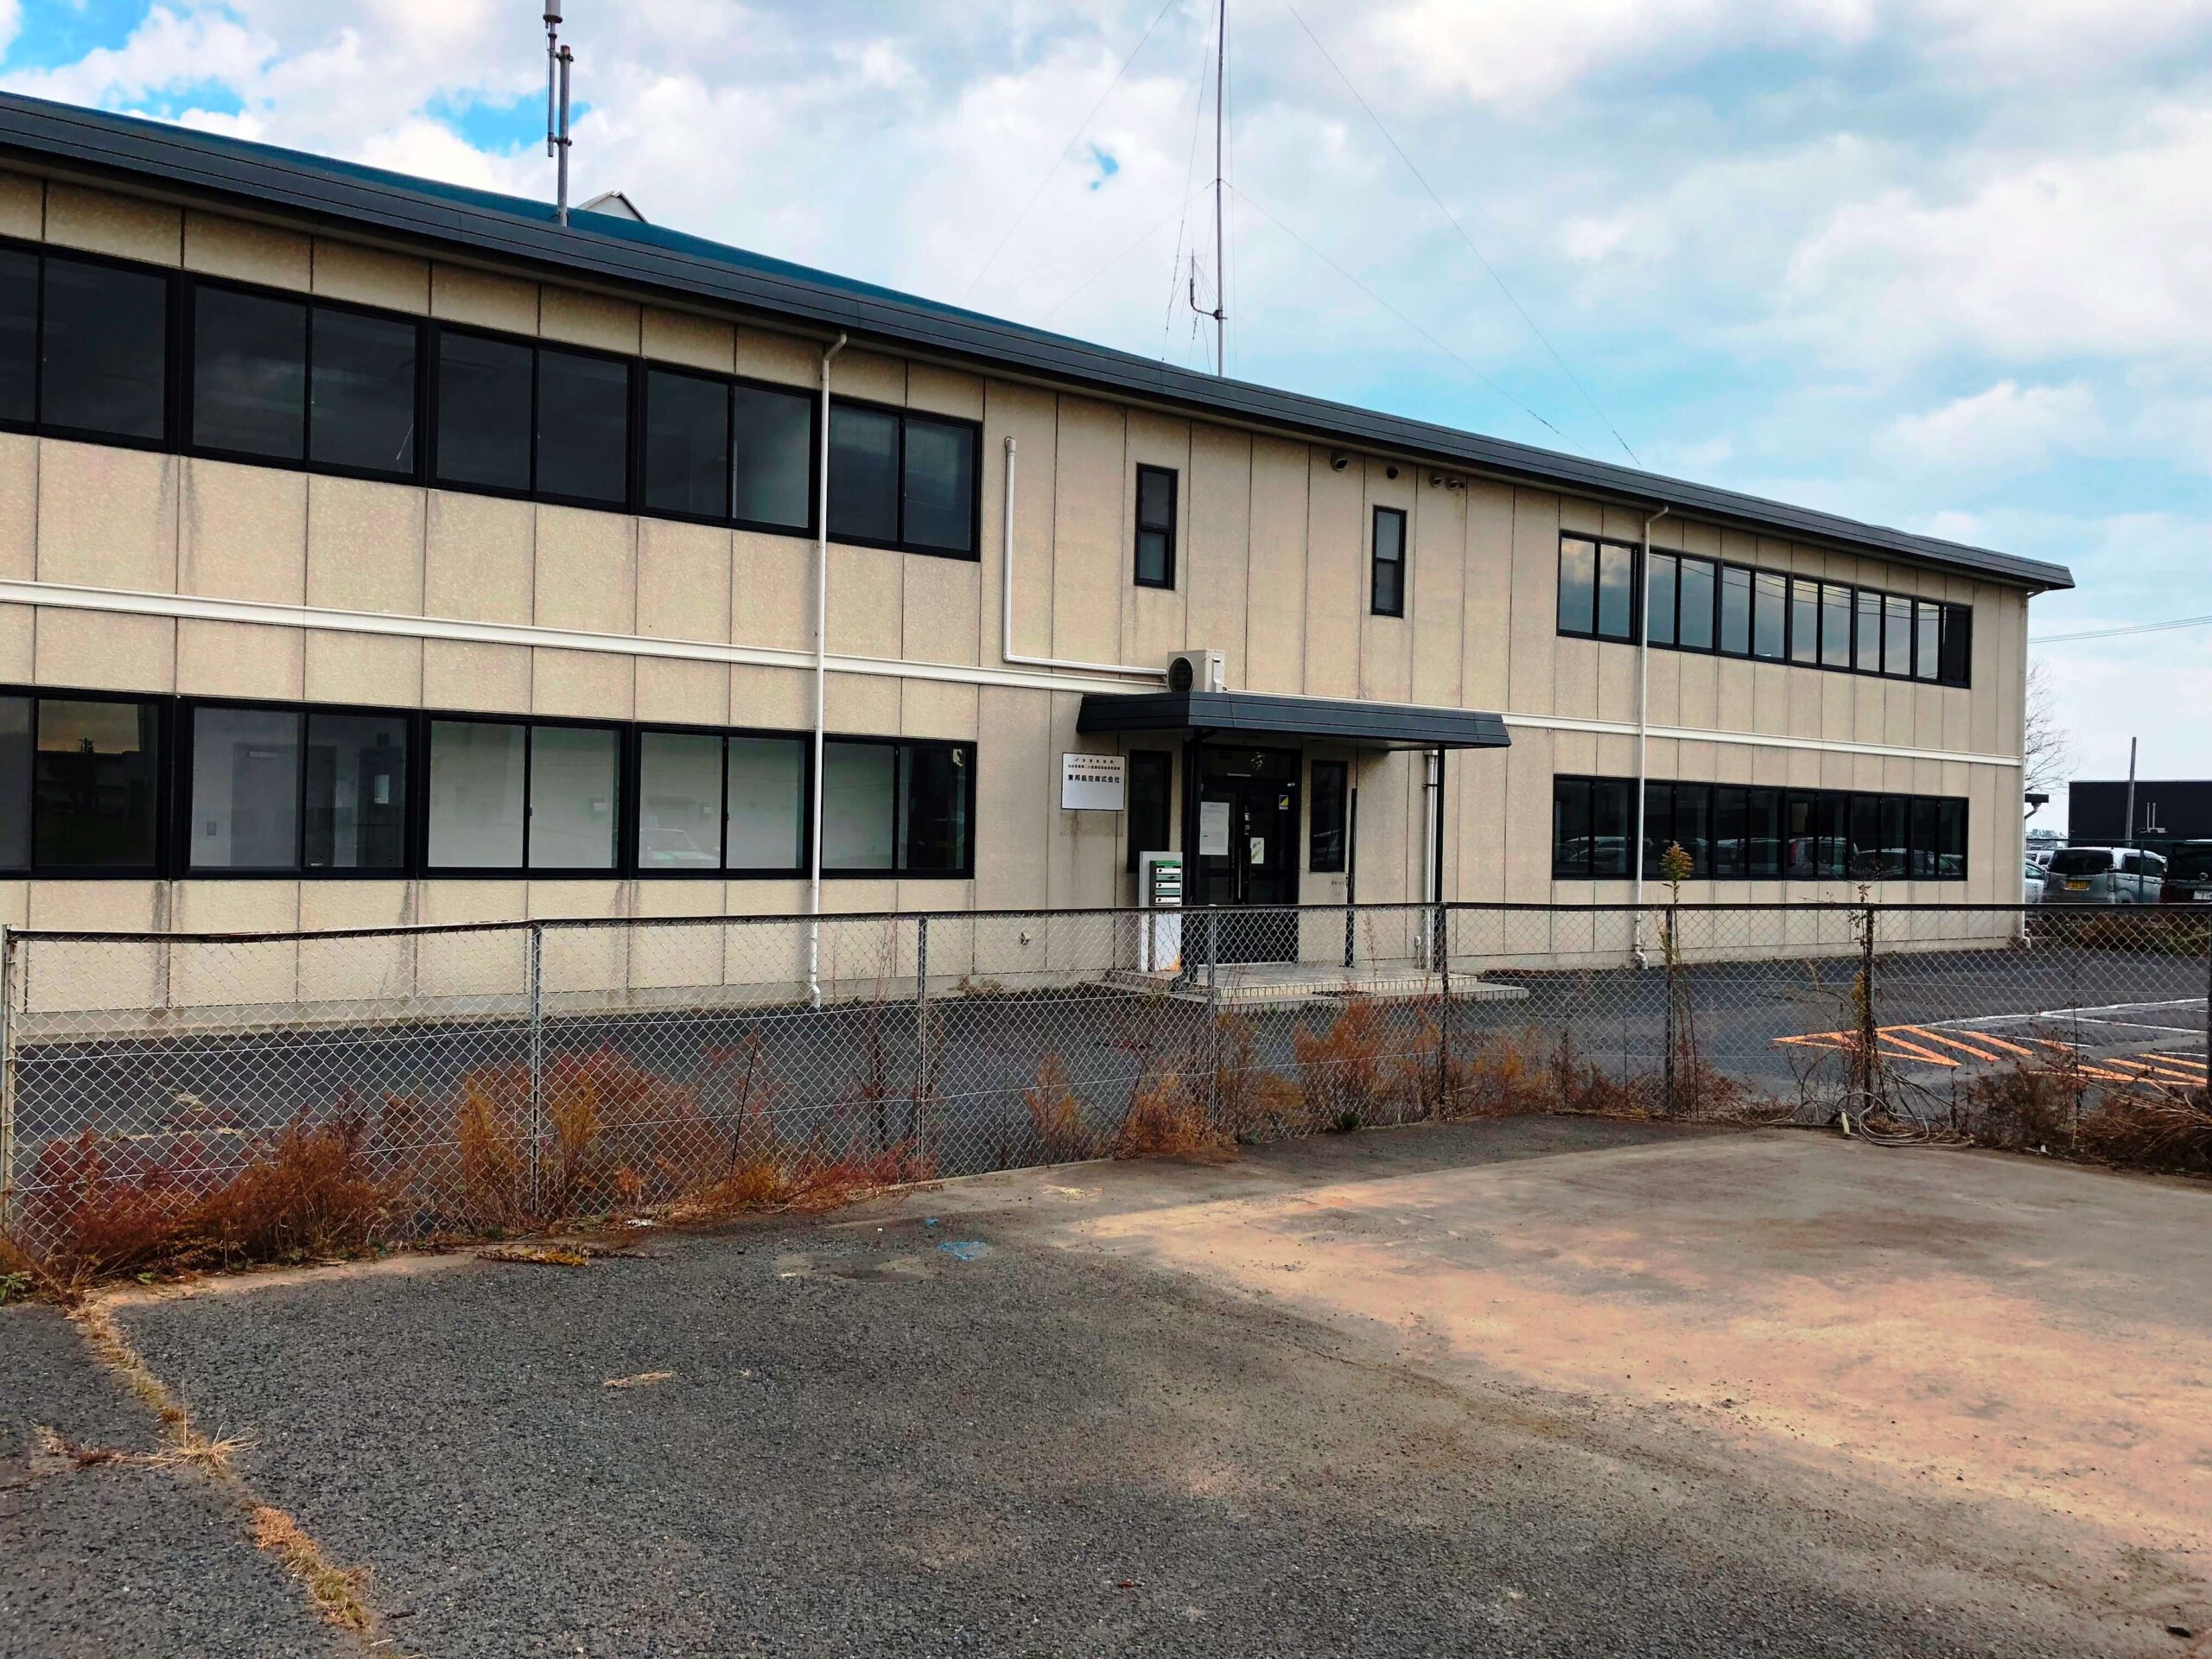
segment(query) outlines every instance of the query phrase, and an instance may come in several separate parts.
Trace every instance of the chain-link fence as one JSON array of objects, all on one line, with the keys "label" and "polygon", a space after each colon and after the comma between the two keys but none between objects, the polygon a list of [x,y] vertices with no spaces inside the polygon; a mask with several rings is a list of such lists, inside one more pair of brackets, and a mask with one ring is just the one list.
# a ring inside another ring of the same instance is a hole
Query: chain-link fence
[{"label": "chain-link fence", "polygon": [[156,1240],[188,1236],[221,1255],[279,1253],[314,1212],[313,1243],[500,1231],[662,1205],[702,1214],[984,1170],[1436,1118],[1560,1109],[1888,1123],[1986,1108],[2025,1076],[2066,1078],[2078,1116],[2085,1088],[2132,1082],[2202,1097],[2212,909],[1834,906],[1549,906],[1459,905],[569,922],[250,937],[10,933],[0,949],[0,1178],[10,1231],[29,1248],[111,1262]]}]

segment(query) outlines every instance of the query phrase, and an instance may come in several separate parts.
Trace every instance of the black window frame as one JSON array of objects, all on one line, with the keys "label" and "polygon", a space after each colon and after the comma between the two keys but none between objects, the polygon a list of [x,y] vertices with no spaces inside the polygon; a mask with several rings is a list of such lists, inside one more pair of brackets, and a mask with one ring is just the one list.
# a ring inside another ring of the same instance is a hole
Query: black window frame
[{"label": "black window frame", "polygon": [[[973,879],[978,826],[976,809],[978,798],[975,744],[969,741],[863,734],[858,735],[824,735],[826,772],[828,747],[881,747],[898,752],[925,750],[963,754],[959,767],[965,780],[965,839],[963,864],[957,869],[936,869],[910,867],[900,861],[907,804],[907,772],[903,762],[894,758],[893,774],[892,864],[873,868],[832,866],[823,854],[823,878],[864,880],[969,880]],[[810,800],[814,793],[810,778]]]},{"label": "black window frame", "polygon": [[[980,563],[982,557],[982,499],[984,470],[982,423],[963,417],[854,397],[833,396],[829,402],[832,416],[842,407],[893,416],[898,422],[898,443],[893,471],[898,482],[898,536],[887,539],[830,533],[828,538],[833,544],[875,548],[907,554]],[[969,508],[970,550],[965,552],[912,542],[906,538],[906,447],[909,425],[916,422],[962,429],[970,435],[972,461]],[[818,454],[822,435],[816,435]]]},{"label": "black window frame", "polygon": [[[418,823],[416,768],[418,749],[426,731],[421,711],[362,704],[263,701],[218,696],[182,696],[175,698],[171,767],[173,779],[164,829],[173,850],[174,879],[194,880],[241,879],[379,880],[403,879],[422,874],[419,843],[427,823]],[[296,763],[293,861],[289,866],[198,867],[191,863],[199,714],[206,709],[288,715],[295,721]],[[405,732],[400,861],[397,865],[376,867],[315,866],[307,863],[309,733],[316,717],[380,719],[397,721]]]},{"label": "black window frame", "polygon": [[[1370,614],[1402,619],[1406,616],[1409,572],[1409,515],[1405,509],[1379,505],[1374,506],[1370,515]],[[1396,521],[1398,552],[1394,560],[1386,560],[1382,556],[1381,530],[1386,515]],[[1395,604],[1386,607],[1382,601],[1382,567],[1387,563],[1395,564]],[[1593,620],[1598,609],[1595,593],[1602,588],[1601,581],[1599,590],[1593,590]]]},{"label": "black window frame", "polygon": [[[635,823],[627,786],[635,766],[629,754],[634,749],[637,728],[633,722],[575,717],[444,710],[423,710],[419,716],[419,734],[410,734],[410,843],[417,873],[423,880],[624,880],[637,874],[634,854]],[[518,861],[512,866],[430,865],[430,774],[434,728],[440,724],[469,724],[518,727],[524,728],[522,836]],[[533,867],[530,861],[534,802],[532,790],[536,757],[535,729],[542,728],[612,731],[616,734],[614,853],[608,866]]]},{"label": "black window frame", "polygon": [[[1137,464],[1133,502],[1132,569],[1133,585],[1138,588],[1171,591],[1176,588],[1179,569],[1178,532],[1179,516],[1179,474],[1174,469],[1147,463]],[[1144,515],[1145,485],[1147,476],[1166,479],[1167,509],[1165,523],[1148,523]],[[1142,541],[1147,534],[1165,535],[1164,577],[1148,578],[1143,569]]]},{"label": "black window frame", "polygon": [[[181,274],[171,269],[73,248],[13,238],[0,238],[0,245],[35,255],[39,266],[35,315],[31,412],[28,421],[4,423],[6,429],[103,446],[158,453],[181,453],[181,363],[188,361],[181,348]],[[163,285],[164,359],[162,368],[162,432],[149,437],[82,427],[45,418],[45,350],[49,264],[55,259],[156,278]]]},{"label": "black window frame", "polygon": [[[1640,550],[1636,544],[1581,531],[1560,531],[1557,559],[1563,561],[1568,540],[1588,543],[1592,549],[1588,629],[1571,627],[1560,617],[1560,587],[1558,581],[1559,563],[1555,563],[1554,623],[1558,637],[1594,640],[1605,643],[1634,643],[1639,639],[1643,620],[1643,569]],[[1624,632],[1603,632],[1599,626],[1604,614],[1605,564],[1608,547],[1626,556],[1628,566],[1629,615]]]},{"label": "black window frame", "polygon": [[[168,874],[172,847],[169,821],[176,737],[176,699],[159,695],[104,690],[82,690],[69,687],[0,684],[0,695],[29,699],[31,706],[26,801],[29,813],[26,840],[29,859],[23,866],[3,873],[10,880],[158,880]],[[154,738],[152,820],[153,861],[142,864],[75,863],[42,858],[39,836],[37,775],[38,741],[44,702],[48,702],[109,703],[152,709]]]},{"label": "black window frame", "polygon": [[[646,721],[630,725],[625,758],[623,833],[628,842],[624,874],[643,880],[786,880],[807,876],[811,847],[814,758],[810,734],[767,728]],[[652,735],[715,738],[720,741],[721,848],[718,865],[713,868],[672,868],[645,866],[639,847],[644,790],[644,739]],[[800,751],[798,859],[789,867],[732,867],[728,841],[728,746],[731,739],[796,741]],[[842,740],[825,734],[825,743]],[[833,873],[824,868],[825,880]]]},{"label": "black window frame", "polygon": [[[1350,763],[1343,759],[1315,758],[1310,761],[1307,790],[1307,871],[1318,874],[1347,874],[1350,845],[1351,782]],[[1333,789],[1333,826],[1324,817],[1332,802],[1330,789]],[[1323,852],[1325,836],[1333,836],[1333,852]],[[1324,772],[1334,781],[1330,786],[1323,784]]]},{"label": "black window frame", "polygon": [[[1552,880],[1625,881],[1634,879],[1630,845],[1637,829],[1633,796],[1634,780],[1586,774],[1554,774],[1552,813]],[[1618,869],[1599,870],[1598,855],[1600,791],[1610,793],[1621,823],[1622,861]],[[1575,859],[1565,857],[1560,832],[1563,798],[1576,804],[1567,809],[1580,814],[1582,850]]]}]

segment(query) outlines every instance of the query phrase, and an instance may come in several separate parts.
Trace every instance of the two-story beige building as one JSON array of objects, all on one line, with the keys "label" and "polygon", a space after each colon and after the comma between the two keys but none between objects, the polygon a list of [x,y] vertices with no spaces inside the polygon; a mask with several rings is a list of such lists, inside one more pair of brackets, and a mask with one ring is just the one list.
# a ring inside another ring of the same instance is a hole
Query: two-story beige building
[{"label": "two-story beige building", "polygon": [[268,931],[513,918],[1094,907],[1131,903],[1139,853],[1181,852],[1192,901],[1627,900],[1669,843],[1696,861],[1688,899],[2016,899],[2027,601],[2065,569],[1168,366],[620,219],[457,188],[116,116],[0,97],[0,920],[45,928]]}]

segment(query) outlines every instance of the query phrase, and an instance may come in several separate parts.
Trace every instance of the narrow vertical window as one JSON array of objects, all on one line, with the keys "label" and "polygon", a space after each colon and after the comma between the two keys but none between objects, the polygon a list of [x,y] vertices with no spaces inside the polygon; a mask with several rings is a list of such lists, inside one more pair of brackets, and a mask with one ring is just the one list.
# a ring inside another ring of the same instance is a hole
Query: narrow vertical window
[{"label": "narrow vertical window", "polygon": [[1653,553],[1649,558],[1645,611],[1647,638],[1652,645],[1671,646],[1676,643],[1676,616],[1679,581],[1679,560],[1674,554]]},{"label": "narrow vertical window", "polygon": [[26,696],[0,696],[0,871],[22,872],[29,869],[31,855],[32,702]]},{"label": "narrow vertical window", "polygon": [[1621,878],[1631,874],[1629,851],[1635,828],[1633,821],[1633,779],[1593,779],[1591,788],[1590,823],[1590,874],[1596,879]]},{"label": "narrow vertical window", "polygon": [[1136,470],[1136,486],[1134,580],[1138,587],[1173,589],[1176,582],[1176,534],[1178,476],[1173,470],[1141,464]]},{"label": "narrow vertical window", "polygon": [[1579,537],[1562,537],[1560,545],[1557,596],[1557,628],[1560,633],[1588,636],[1595,632],[1595,603],[1597,549],[1595,543]]},{"label": "narrow vertical window", "polygon": [[436,721],[430,725],[427,861],[432,868],[512,870],[522,868],[524,842],[528,728],[501,722]]},{"label": "narrow vertical window", "polygon": [[1916,639],[1914,668],[1915,678],[1934,682],[1940,677],[1942,607],[1935,603],[1923,601],[1916,604]]},{"label": "narrow vertical window", "polygon": [[194,289],[191,399],[192,444],[212,451],[293,461],[303,460],[306,454],[308,306],[302,302],[200,284]]},{"label": "narrow vertical window", "polygon": [[40,262],[38,255],[16,249],[0,249],[0,423],[29,425],[35,419]]},{"label": "narrow vertical window", "polygon": [[899,423],[895,413],[835,404],[830,414],[829,530],[830,534],[842,539],[893,544],[899,535]]},{"label": "narrow vertical window", "polygon": [[525,343],[441,329],[438,340],[435,477],[438,481],[521,493],[529,490],[531,479],[534,353]]},{"label": "narrow vertical window", "polygon": [[187,860],[194,869],[289,871],[298,868],[302,716],[295,710],[201,707],[194,711],[189,742],[191,794]]},{"label": "narrow vertical window", "polygon": [[1783,865],[1783,830],[1781,792],[1775,789],[1755,787],[1747,791],[1745,830],[1745,876],[1757,879],[1773,879],[1781,875]]},{"label": "narrow vertical window", "polygon": [[1792,663],[1816,666],[1820,660],[1820,584],[1800,578],[1790,578],[1789,589],[1790,599],[1789,651]]},{"label": "narrow vertical window", "polygon": [[814,400],[803,394],[741,385],[734,389],[731,420],[731,515],[741,524],[786,531],[813,526]]},{"label": "narrow vertical window", "polygon": [[903,873],[956,874],[969,868],[970,797],[968,786],[969,753],[960,747],[932,744],[899,745],[901,796],[899,804],[898,868]]},{"label": "narrow vertical window", "polygon": [[621,506],[628,499],[629,365],[628,362],[541,346],[537,356],[534,486],[537,493],[597,505]]},{"label": "narrow vertical window", "polygon": [[1972,612],[1970,607],[1961,605],[1945,605],[1942,610],[1939,655],[1939,679],[1946,685],[1965,687],[1970,683],[1971,668]]},{"label": "narrow vertical window", "polygon": [[1738,657],[1750,656],[1751,650],[1753,572],[1740,566],[1723,565],[1720,576],[1719,650],[1724,654]]},{"label": "narrow vertical window", "polygon": [[1646,877],[1664,879],[1663,855],[1675,839],[1674,807],[1675,786],[1670,783],[1647,781],[1645,787],[1643,846],[1643,868]]},{"label": "narrow vertical window", "polygon": [[1854,669],[1862,673],[1878,674],[1882,667],[1883,624],[1882,594],[1861,588],[1855,594],[1855,613]]},{"label": "narrow vertical window", "polygon": [[1345,871],[1348,789],[1348,764],[1341,760],[1315,760],[1311,766],[1309,868],[1315,874],[1335,874]]},{"label": "narrow vertical window", "polygon": [[1715,566],[1708,560],[1684,557],[1680,562],[1679,616],[1676,626],[1676,641],[1681,649],[1710,652],[1714,647],[1717,591]]},{"label": "narrow vertical window", "polygon": [[304,765],[303,863],[306,868],[395,872],[405,868],[407,855],[408,719],[403,713],[347,715],[317,711],[307,715]]},{"label": "narrow vertical window", "polygon": [[[1139,869],[1141,853],[1170,851],[1173,756],[1165,751],[1134,750],[1128,755],[1128,804],[1126,868],[1132,873]],[[1320,767],[1330,763],[1315,762],[1315,824],[1318,837]]]},{"label": "narrow vertical window", "polygon": [[310,327],[309,459],[316,464],[403,478],[415,476],[420,329],[412,321],[362,315],[317,306]]},{"label": "narrow vertical window", "polygon": [[1883,673],[1902,678],[1910,675],[1913,656],[1913,607],[1910,599],[1891,595],[1885,597]]},{"label": "narrow vertical window", "polygon": [[1780,662],[1785,658],[1787,634],[1787,578],[1776,573],[1758,572],[1754,575],[1752,653],[1760,659]]},{"label": "narrow vertical window", "polygon": [[1553,877],[1556,880],[1587,879],[1591,872],[1591,779],[1554,777],[1553,813]]},{"label": "narrow vertical window", "polygon": [[645,370],[641,500],[648,510],[698,518],[720,518],[729,514],[730,388],[728,382],[654,366]]},{"label": "narrow vertical window", "polygon": [[893,744],[833,741],[825,745],[823,784],[823,866],[841,872],[891,872],[894,868],[896,841],[897,747]]},{"label": "narrow vertical window", "polygon": [[1637,555],[1636,550],[1622,543],[1600,543],[1599,554],[1596,632],[1602,639],[1629,641],[1633,638],[1634,575]]},{"label": "narrow vertical window", "polygon": [[722,868],[724,741],[719,734],[646,732],[639,735],[637,792],[638,861],[640,871],[718,871]]},{"label": "narrow vertical window", "polygon": [[618,733],[612,728],[539,726],[531,728],[528,864],[532,869],[612,869],[616,862]]},{"label": "narrow vertical window", "polygon": [[728,739],[726,861],[732,873],[785,873],[805,868],[809,860],[805,842],[808,744],[798,739],[733,736]]},{"label": "narrow vertical window", "polygon": [[157,442],[167,436],[167,360],[169,279],[162,273],[94,264],[50,255],[44,261],[40,396],[41,421],[49,426],[103,436]]},{"label": "narrow vertical window", "polygon": [[1910,875],[1916,880],[1936,879],[1939,872],[1939,803],[1932,798],[1914,798],[1910,803]]},{"label": "narrow vertical window", "polygon": [[1947,880],[1963,880],[1967,874],[1967,802],[1961,798],[1945,798],[1937,803],[1936,876]]},{"label": "narrow vertical window", "polygon": [[976,485],[974,429],[964,424],[911,416],[906,416],[903,452],[902,515],[899,539],[903,545],[923,550],[968,555],[975,552],[974,512]]},{"label": "narrow vertical window", "polygon": [[1830,669],[1848,669],[1852,663],[1852,589],[1838,584],[1824,584],[1821,589],[1821,665]]},{"label": "narrow vertical window", "polygon": [[1371,610],[1376,614],[1399,617],[1405,615],[1407,514],[1402,510],[1378,506],[1374,510],[1372,524]]}]

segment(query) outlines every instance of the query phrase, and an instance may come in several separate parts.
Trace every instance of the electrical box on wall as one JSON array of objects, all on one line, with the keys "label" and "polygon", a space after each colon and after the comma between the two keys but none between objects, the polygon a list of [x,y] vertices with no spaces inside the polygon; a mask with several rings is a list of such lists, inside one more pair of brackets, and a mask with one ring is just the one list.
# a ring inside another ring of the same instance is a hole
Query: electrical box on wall
[{"label": "electrical box on wall", "polygon": [[1140,971],[1154,974],[1176,974],[1181,970],[1183,882],[1184,870],[1180,853],[1144,851],[1139,855],[1139,903],[1149,912],[1142,920],[1140,936]]}]

